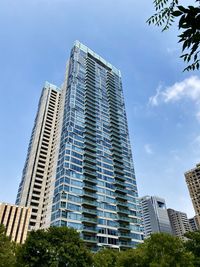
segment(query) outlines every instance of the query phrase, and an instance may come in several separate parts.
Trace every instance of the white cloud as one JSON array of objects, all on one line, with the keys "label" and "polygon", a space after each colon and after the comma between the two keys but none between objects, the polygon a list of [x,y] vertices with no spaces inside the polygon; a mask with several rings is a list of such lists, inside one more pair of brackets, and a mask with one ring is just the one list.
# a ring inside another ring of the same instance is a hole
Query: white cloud
[{"label": "white cloud", "polygon": [[159,88],[158,87],[156,94],[149,99],[151,105],[157,105],[160,103],[165,102],[171,102],[179,100],[184,97],[190,98],[192,100],[200,102],[200,78],[197,76],[191,76],[191,77],[184,80],[176,83],[171,86],[167,87],[163,90],[162,89],[160,85]]},{"label": "white cloud", "polygon": [[165,103],[178,101],[185,98],[189,99],[194,102],[198,110],[196,114],[197,119],[200,121],[200,78],[197,76],[192,76],[180,82],[177,82],[171,86],[164,88],[163,89],[160,85],[158,88],[155,95],[150,97],[149,100],[149,104],[152,106],[156,106],[162,103]]},{"label": "white cloud", "polygon": [[150,155],[153,154],[153,151],[150,144],[145,144],[144,147],[146,153]]}]

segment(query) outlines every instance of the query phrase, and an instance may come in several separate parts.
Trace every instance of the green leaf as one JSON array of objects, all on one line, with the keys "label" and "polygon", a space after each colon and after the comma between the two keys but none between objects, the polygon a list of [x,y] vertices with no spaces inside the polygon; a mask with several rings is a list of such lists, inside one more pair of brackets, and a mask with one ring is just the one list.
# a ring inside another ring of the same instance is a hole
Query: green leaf
[{"label": "green leaf", "polygon": [[173,16],[177,17],[183,14],[183,12],[176,10],[177,11],[173,11],[172,14]]}]

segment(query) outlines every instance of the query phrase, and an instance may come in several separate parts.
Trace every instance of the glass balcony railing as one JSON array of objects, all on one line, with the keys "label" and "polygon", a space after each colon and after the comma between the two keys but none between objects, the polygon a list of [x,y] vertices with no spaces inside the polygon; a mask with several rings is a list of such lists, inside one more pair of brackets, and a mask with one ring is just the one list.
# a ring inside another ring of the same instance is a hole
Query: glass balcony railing
[{"label": "glass balcony railing", "polygon": [[92,232],[97,233],[97,231],[96,227],[83,226],[82,232]]},{"label": "glass balcony railing", "polygon": [[128,206],[127,202],[125,202],[117,200],[117,202],[116,202],[118,206],[128,207]]},{"label": "glass balcony railing", "polygon": [[93,185],[87,183],[86,185],[84,182],[83,188],[90,189],[88,190],[96,191],[97,189],[97,187]]},{"label": "glass balcony railing", "polygon": [[131,242],[120,241],[119,244],[121,247],[127,247],[132,248],[133,247]]},{"label": "glass balcony railing", "polygon": [[119,229],[130,230],[131,230],[129,224],[120,224],[118,227]]},{"label": "glass balcony railing", "polygon": [[121,221],[130,222],[131,220],[131,218],[123,216],[118,216],[118,219],[116,220]]},{"label": "glass balcony railing", "polygon": [[97,151],[93,150],[92,152],[85,150],[84,152],[84,156],[87,157],[87,156],[91,158],[96,159],[96,153],[95,152]]},{"label": "glass balcony railing", "polygon": [[83,236],[82,239],[87,242],[97,243],[97,239],[98,238],[94,237]]},{"label": "glass balcony railing", "polygon": [[89,169],[85,169],[84,172],[84,174],[91,177],[95,177],[96,179],[96,172],[88,170]]},{"label": "glass balcony railing", "polygon": [[95,178],[93,178],[86,176],[84,177],[84,181],[90,182],[94,184],[96,184],[97,183],[96,178],[95,180],[96,176],[95,174]]},{"label": "glass balcony railing", "polygon": [[97,215],[97,210],[84,208],[83,207],[82,212],[85,213],[92,214],[93,215]]},{"label": "glass balcony railing", "polygon": [[[124,182],[117,180],[116,179],[114,183],[117,185],[121,185],[124,186],[126,184]],[[123,178],[124,180],[124,177]]]},{"label": "glass balcony railing", "polygon": [[117,191],[120,192],[121,192],[125,194],[129,191],[125,190],[127,189],[117,186],[115,188],[116,193]]},{"label": "glass balcony railing", "polygon": [[86,198],[82,198],[82,203],[85,204],[92,206],[96,206],[95,207],[97,206],[97,202],[93,200],[90,200]]},{"label": "glass balcony railing", "polygon": [[84,196],[85,196],[96,199],[97,197],[98,196],[94,193],[84,190],[83,195]]},{"label": "glass balcony railing", "polygon": [[124,232],[120,232],[119,235],[119,237],[130,239],[131,239],[131,233]]},{"label": "glass balcony railing", "polygon": [[97,218],[87,217],[83,216],[82,218],[82,222],[87,222],[95,224],[97,224]]},{"label": "glass balcony railing", "polygon": [[121,213],[129,215],[130,213],[130,211],[128,209],[120,208],[118,206],[117,211],[119,213]]},{"label": "glass balcony railing", "polygon": [[84,157],[84,161],[87,162],[96,164],[96,160],[89,157]]},{"label": "glass balcony railing", "polygon": [[116,193],[116,198],[124,200],[127,200],[127,196],[125,195]]}]

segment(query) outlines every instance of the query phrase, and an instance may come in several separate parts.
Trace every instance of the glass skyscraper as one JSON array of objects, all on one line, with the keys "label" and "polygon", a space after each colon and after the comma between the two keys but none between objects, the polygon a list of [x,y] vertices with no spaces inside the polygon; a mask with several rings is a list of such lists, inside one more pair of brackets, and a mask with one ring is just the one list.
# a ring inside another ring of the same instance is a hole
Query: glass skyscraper
[{"label": "glass skyscraper", "polygon": [[[59,148],[57,158],[55,162],[56,166],[55,176],[52,178],[49,198],[54,198],[48,202],[51,208],[47,207],[46,212],[51,209],[51,225],[72,227],[80,231],[81,237],[91,249],[95,250],[103,246],[124,249],[132,247],[142,241],[141,226],[137,189],[131,150],[122,88],[120,71],[77,40],[72,49],[67,66],[66,78],[61,90],[61,97],[59,109],[60,123],[57,145]],[[43,221],[49,216],[43,211]],[[44,222],[44,227],[49,224]]]}]

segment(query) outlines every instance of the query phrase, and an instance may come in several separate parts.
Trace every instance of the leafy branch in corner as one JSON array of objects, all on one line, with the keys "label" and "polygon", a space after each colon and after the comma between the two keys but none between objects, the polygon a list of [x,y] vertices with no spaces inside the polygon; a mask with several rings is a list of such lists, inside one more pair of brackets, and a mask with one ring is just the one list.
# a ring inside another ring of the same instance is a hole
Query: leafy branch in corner
[{"label": "leafy branch in corner", "polygon": [[179,19],[178,26],[181,33],[178,37],[179,41],[178,42],[182,44],[182,55],[180,56],[187,64],[190,63],[184,70],[190,71],[191,70],[199,69],[200,65],[200,59],[199,55],[200,51],[199,49],[200,45],[200,0],[196,0],[195,2],[199,2],[197,6],[191,6],[185,7],[179,4],[179,0],[154,0],[153,2],[156,13],[151,16],[147,21],[148,25],[153,24],[156,26],[162,27],[162,31],[168,30],[170,26],[174,23],[176,17]]}]

